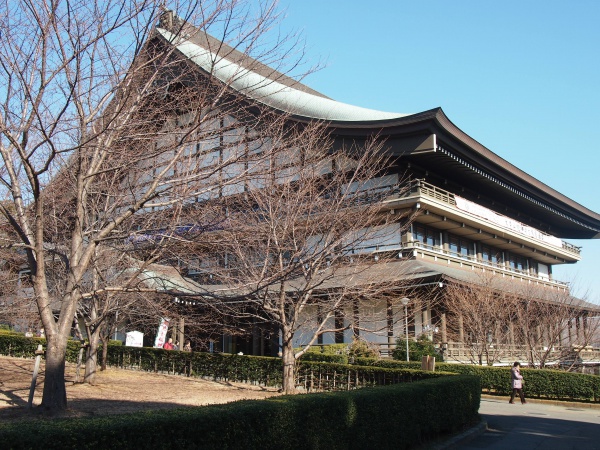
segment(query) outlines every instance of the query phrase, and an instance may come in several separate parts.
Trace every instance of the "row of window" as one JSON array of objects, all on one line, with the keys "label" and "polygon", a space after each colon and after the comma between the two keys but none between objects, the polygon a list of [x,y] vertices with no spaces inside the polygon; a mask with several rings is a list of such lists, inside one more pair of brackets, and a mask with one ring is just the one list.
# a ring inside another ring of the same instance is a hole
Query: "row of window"
[{"label": "row of window", "polygon": [[[486,245],[480,245],[478,253],[476,242],[465,238],[449,234],[448,237],[448,248],[451,253],[457,256],[472,259],[476,258],[481,261],[495,265],[502,265],[506,263],[507,267],[516,271],[547,275],[549,271],[548,266],[534,262],[532,265],[527,258],[510,252],[505,252],[499,249]],[[435,230],[419,224],[413,224],[413,240],[421,242],[428,247],[435,248],[442,248],[442,236],[440,230]]]}]

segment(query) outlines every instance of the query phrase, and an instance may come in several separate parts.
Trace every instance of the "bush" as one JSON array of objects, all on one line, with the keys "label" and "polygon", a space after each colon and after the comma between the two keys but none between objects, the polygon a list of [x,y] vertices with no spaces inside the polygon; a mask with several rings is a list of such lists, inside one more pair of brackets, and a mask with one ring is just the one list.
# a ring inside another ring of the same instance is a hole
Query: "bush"
[{"label": "bush", "polygon": [[326,345],[319,345],[311,346],[304,355],[301,356],[300,361],[312,361],[327,362],[341,364],[348,364],[349,361],[348,356],[348,344],[328,344]]},{"label": "bush", "polygon": [[[425,336],[421,336],[415,341],[409,339],[409,359],[412,361],[416,361],[420,362],[423,356],[438,356],[432,341]],[[392,355],[393,359],[397,360],[406,361],[406,339],[400,338],[396,341],[396,348],[393,350]]]},{"label": "bush", "polygon": [[[524,390],[526,397],[562,400],[600,402],[600,377],[593,375],[574,373],[544,369],[532,369],[522,368],[521,372],[525,380]],[[510,367],[494,367],[462,364],[436,363],[436,370],[476,376],[480,379],[483,392],[495,395],[511,395]],[[354,362],[363,366],[372,366],[390,368],[420,368],[420,362],[405,362],[389,360],[380,360],[361,358]]]},{"label": "bush", "polygon": [[363,357],[366,358],[379,358],[379,353],[378,349],[366,341],[359,338],[354,338],[348,349],[348,357],[354,359]]},{"label": "bush", "polygon": [[[42,345],[44,349],[46,346],[46,339],[37,337],[26,337],[21,333],[15,334],[0,335],[0,354],[17,357],[30,358],[34,358],[38,345]],[[77,362],[77,359],[80,347],[80,341],[69,340],[67,344],[66,359],[69,362]]]},{"label": "bush", "polygon": [[314,352],[308,352],[300,357],[300,361],[304,361],[327,362],[341,364],[348,364],[349,360],[348,355],[342,354],[326,354]]},{"label": "bush", "polygon": [[315,390],[352,390],[360,387],[377,386],[406,383],[410,383],[426,379],[443,377],[456,374],[445,372],[434,372],[417,369],[375,367],[371,366],[361,366],[320,362],[302,362],[298,367],[297,381],[299,386],[309,392]]},{"label": "bush", "polygon": [[440,378],[414,383],[342,392],[281,397],[260,401],[244,401],[227,404],[175,410],[150,412],[99,418],[28,422],[0,425],[0,440],[5,448],[77,449],[82,448],[169,448],[228,449],[234,448],[255,449],[306,449],[325,448],[338,449],[391,448],[402,449],[413,447],[443,434],[458,430],[476,421],[480,399],[480,387],[477,377],[458,376]]}]

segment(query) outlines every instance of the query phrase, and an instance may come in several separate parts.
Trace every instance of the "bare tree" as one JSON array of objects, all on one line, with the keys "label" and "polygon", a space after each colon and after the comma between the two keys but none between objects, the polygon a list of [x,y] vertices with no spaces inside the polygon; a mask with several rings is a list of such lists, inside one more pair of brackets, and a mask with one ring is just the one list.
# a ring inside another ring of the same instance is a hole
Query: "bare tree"
[{"label": "bare tree", "polygon": [[[227,144],[226,134],[239,132],[239,121],[252,122],[254,115],[231,91],[228,86],[241,72],[233,73],[229,79],[214,79],[212,71],[199,71],[177,47],[178,41],[198,38],[210,43],[228,41],[232,46],[216,45],[211,56],[213,65],[224,57],[283,62],[289,53],[278,51],[284,43],[278,41],[268,48],[260,39],[278,18],[272,4],[266,1],[256,12],[239,1],[185,2],[174,5],[180,15],[198,27],[192,27],[171,14],[162,15],[155,2],[141,0],[115,2],[2,0],[3,13],[0,26],[0,154],[3,164],[0,168],[0,211],[12,228],[11,245],[25,250],[38,310],[47,336],[46,369],[42,406],[52,412],[66,408],[64,377],[65,351],[74,316],[82,300],[115,291],[126,291],[143,270],[142,266],[117,278],[117,287],[105,282],[94,286],[94,277],[103,278],[96,262],[105,249],[134,252],[134,260],[141,254],[146,265],[159,259],[165,242],[173,240],[181,212],[194,201],[224,194],[228,186],[236,186],[245,173],[247,154],[237,151],[238,144]],[[219,39],[210,41],[205,33],[212,31]],[[202,212],[197,208],[198,223],[203,225]],[[128,239],[132,236],[139,238],[134,246]],[[142,249],[144,240],[153,244]]]},{"label": "bare tree", "polygon": [[462,344],[472,363],[482,365],[492,365],[500,360],[505,354],[510,341],[510,326],[511,308],[514,303],[514,296],[506,287],[505,280],[490,272],[483,272],[470,283],[448,282],[443,301],[451,318],[449,322],[449,339]]},{"label": "bare tree", "polygon": [[572,296],[568,289],[527,282],[516,283],[491,272],[483,272],[469,283],[448,283],[443,303],[451,315],[450,326],[450,339],[462,344],[473,363],[491,365],[509,357],[526,360],[530,367],[543,368],[549,366],[573,367],[580,361],[579,356],[592,342],[598,331],[598,307]]},{"label": "bare tree", "polygon": [[[332,151],[326,130],[318,123],[305,126],[285,130],[285,134],[271,136],[272,145],[279,148],[270,164],[271,170],[247,180],[252,186],[243,195],[231,197],[225,205],[228,212],[227,226],[202,240],[208,247],[204,253],[200,242],[196,246],[196,256],[213,278],[212,283],[204,285],[205,308],[214,308],[234,321],[274,327],[280,340],[283,363],[283,390],[287,393],[295,392],[295,361],[325,333],[339,334],[351,329],[357,334],[361,330],[381,331],[387,322],[384,294],[398,278],[381,277],[390,264],[401,265],[396,256],[402,229],[408,225],[410,217],[383,211],[381,202],[399,191],[399,180],[384,175],[388,161],[381,150],[382,144],[374,141],[359,147]],[[300,332],[304,334],[304,348],[295,350],[293,342]],[[219,254],[209,253],[214,248],[220,248]]]},{"label": "bare tree", "polygon": [[563,368],[570,369],[581,363],[580,356],[593,341],[598,332],[598,307],[572,296],[568,289],[551,289],[538,286],[527,285],[521,289],[511,308],[515,330],[515,337],[525,350],[527,361],[530,367],[544,368],[548,366],[559,366]]}]

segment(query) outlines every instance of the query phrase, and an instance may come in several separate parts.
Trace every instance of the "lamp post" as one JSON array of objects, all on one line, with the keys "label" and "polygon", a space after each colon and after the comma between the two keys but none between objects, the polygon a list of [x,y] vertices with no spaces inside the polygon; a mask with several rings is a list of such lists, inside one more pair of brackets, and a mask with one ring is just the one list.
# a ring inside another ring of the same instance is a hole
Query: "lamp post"
[{"label": "lamp post", "polygon": [[401,301],[404,306],[405,318],[405,331],[406,351],[406,361],[409,362],[409,351],[408,332],[408,325],[407,310],[407,306],[410,300],[409,298],[405,297],[401,299]]}]

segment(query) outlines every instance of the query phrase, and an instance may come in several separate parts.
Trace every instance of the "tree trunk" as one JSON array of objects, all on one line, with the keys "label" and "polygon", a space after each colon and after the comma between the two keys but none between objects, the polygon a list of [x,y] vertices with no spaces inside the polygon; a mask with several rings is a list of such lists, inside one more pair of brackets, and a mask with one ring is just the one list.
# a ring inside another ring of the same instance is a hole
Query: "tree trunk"
[{"label": "tree trunk", "polygon": [[295,359],[292,339],[286,336],[283,341],[282,353],[283,367],[283,394],[296,394],[295,379],[295,365],[296,361]]},{"label": "tree trunk", "polygon": [[96,376],[97,368],[97,356],[98,352],[100,328],[98,326],[92,333],[88,335],[89,339],[89,346],[87,350],[87,354],[85,368],[84,382],[89,384],[94,385]]},{"label": "tree trunk", "polygon": [[67,337],[59,334],[52,334],[46,336],[47,342],[45,365],[45,374],[43,394],[41,407],[50,412],[57,412],[64,411],[67,407],[67,400],[65,380],[65,358],[67,342]]}]

